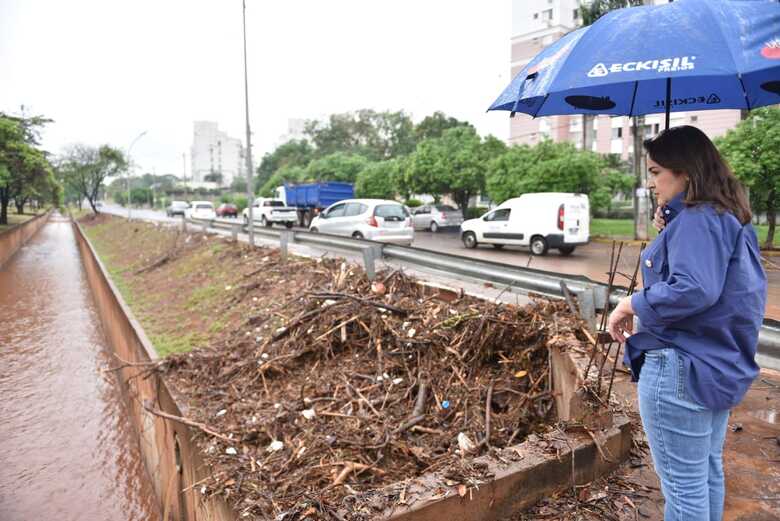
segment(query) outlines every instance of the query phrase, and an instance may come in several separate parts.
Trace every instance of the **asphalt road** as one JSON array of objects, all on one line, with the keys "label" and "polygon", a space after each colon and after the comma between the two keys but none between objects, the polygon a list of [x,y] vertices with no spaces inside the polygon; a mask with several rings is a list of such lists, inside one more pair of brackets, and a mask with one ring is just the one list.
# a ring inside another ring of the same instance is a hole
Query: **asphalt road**
[{"label": "asphalt road", "polygon": [[[499,251],[488,245],[481,245],[474,249],[466,249],[460,240],[458,229],[445,229],[436,233],[421,231],[416,232],[413,246],[420,248],[478,259],[566,274],[583,275],[595,281],[607,282],[612,246],[609,242],[594,242],[577,248],[573,254],[567,257],[562,256],[555,250],[542,257],[531,255],[527,248],[508,246]],[[627,286],[635,268],[639,253],[639,245],[626,243],[621,252],[616,285]],[[767,317],[780,321],[780,269],[769,269],[767,273],[769,284],[769,291],[767,309]],[[180,222],[180,217],[168,218],[163,211],[144,209],[132,209],[131,217],[161,222]],[[127,217],[127,208],[115,205],[105,204],[102,209],[104,212]]]}]

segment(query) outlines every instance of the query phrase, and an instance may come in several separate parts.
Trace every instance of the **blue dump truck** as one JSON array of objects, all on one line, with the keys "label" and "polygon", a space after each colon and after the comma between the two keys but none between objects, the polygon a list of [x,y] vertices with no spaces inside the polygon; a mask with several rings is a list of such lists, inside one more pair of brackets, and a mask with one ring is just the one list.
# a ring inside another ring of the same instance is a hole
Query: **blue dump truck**
[{"label": "blue dump truck", "polygon": [[286,184],[275,189],[275,198],[280,199],[289,207],[296,207],[298,215],[298,222],[300,226],[308,228],[314,216],[327,207],[339,201],[354,198],[354,187],[352,183],[340,182],[316,182],[318,183],[295,184]]}]

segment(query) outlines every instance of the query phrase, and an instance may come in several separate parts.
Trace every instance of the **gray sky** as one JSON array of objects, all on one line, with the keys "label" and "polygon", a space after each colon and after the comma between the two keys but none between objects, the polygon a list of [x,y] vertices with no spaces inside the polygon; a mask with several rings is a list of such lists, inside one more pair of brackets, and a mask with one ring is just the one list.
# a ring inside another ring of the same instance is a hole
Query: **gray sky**
[{"label": "gray sky", "polygon": [[[44,133],[44,146],[55,154],[67,143],[110,144],[125,149],[143,129],[149,133],[134,146],[132,155],[140,170],[182,174],[182,152],[189,152],[193,120],[214,120],[232,136],[244,139],[244,107],[240,0],[135,0],[0,0],[0,110],[16,114],[23,103],[29,113],[42,114],[55,120]],[[250,107],[255,165],[287,129],[287,118],[308,118],[363,108],[410,111],[416,122],[436,110],[472,122],[483,135],[490,133],[505,139],[510,125],[506,113],[484,113],[509,80],[511,5],[510,0],[263,0],[247,0]]]}]

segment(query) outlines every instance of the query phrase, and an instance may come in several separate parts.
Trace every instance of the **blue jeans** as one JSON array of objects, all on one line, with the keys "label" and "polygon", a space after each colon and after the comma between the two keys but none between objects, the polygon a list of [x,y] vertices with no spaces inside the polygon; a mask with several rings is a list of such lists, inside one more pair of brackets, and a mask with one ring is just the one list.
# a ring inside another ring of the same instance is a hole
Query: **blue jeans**
[{"label": "blue jeans", "polygon": [[686,390],[686,374],[683,362],[674,348],[666,348],[646,352],[638,383],[639,408],[642,421],[648,440],[655,469],[660,480],[665,503],[665,521],[722,521],[724,497],[724,482],[722,452],[730,410],[714,411],[701,406],[693,401]]}]

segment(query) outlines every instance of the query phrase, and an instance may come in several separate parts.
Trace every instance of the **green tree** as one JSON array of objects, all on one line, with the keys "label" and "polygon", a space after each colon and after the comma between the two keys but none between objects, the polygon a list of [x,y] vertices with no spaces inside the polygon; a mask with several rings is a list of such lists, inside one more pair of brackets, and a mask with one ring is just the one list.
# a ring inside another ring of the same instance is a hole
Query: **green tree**
[{"label": "green tree", "polygon": [[776,216],[780,195],[780,108],[775,106],[755,109],[735,128],[728,131],[726,135],[715,142],[731,166],[736,176],[750,189],[751,199],[754,203],[754,210],[765,211],[769,227],[764,248],[771,248],[773,244],[776,224]]},{"label": "green tree", "polygon": [[44,152],[38,148],[38,127],[50,121],[38,116],[30,118],[10,116],[0,112],[0,224],[7,224],[7,209],[12,199],[22,209],[26,200],[32,197],[39,199],[47,192],[57,190],[47,184],[57,182],[52,175],[52,167]]},{"label": "green tree", "polygon": [[483,142],[473,127],[461,126],[445,130],[440,138],[427,139],[418,144],[415,152],[410,156],[405,170],[403,180],[410,193],[427,193],[437,197],[444,194],[450,194],[461,209],[465,212],[470,197],[484,190],[487,162],[505,153],[505,145],[493,137],[489,137]]},{"label": "green tree", "polygon": [[[97,148],[78,144],[68,148],[60,161],[60,168],[65,184],[82,197],[87,199],[94,213],[98,213],[95,203],[106,178],[117,176],[127,168],[127,162],[122,152],[105,144]],[[133,198],[131,189],[131,202]]]},{"label": "green tree", "polygon": [[588,3],[582,3],[579,8],[583,26],[588,26],[592,24],[597,20],[609,12],[615,10],[623,8],[643,5],[643,0],[594,0]]},{"label": "green tree", "polygon": [[305,181],[307,173],[305,169],[299,166],[284,166],[275,172],[258,191],[259,195],[266,197],[272,197],[276,187],[283,185],[286,183],[296,183]]},{"label": "green tree", "polygon": [[303,140],[290,140],[276,148],[273,152],[266,153],[263,157],[257,170],[257,174],[255,182],[256,193],[259,187],[263,187],[274,174],[280,169],[284,167],[306,167],[316,155],[315,151],[311,144],[307,141]]},{"label": "green tree", "polygon": [[410,117],[402,111],[394,112],[379,112],[369,109],[363,109],[357,111],[330,115],[328,122],[308,121],[304,132],[315,147],[318,156],[324,156],[339,152],[361,155],[372,160],[383,160],[409,154],[415,147],[414,125]]},{"label": "green tree", "polygon": [[359,155],[340,152],[333,153],[313,161],[306,167],[306,178],[315,181],[337,181],[354,183],[358,174],[369,162],[365,157]]},{"label": "green tree", "polygon": [[238,193],[245,193],[247,184],[246,180],[243,176],[238,176],[233,179],[230,186],[230,191]]},{"label": "green tree", "polygon": [[367,164],[364,168],[357,176],[355,184],[355,192],[357,197],[368,198],[393,199],[398,192],[397,188],[399,184],[402,174],[400,160],[386,160],[388,161],[375,162]]},{"label": "green tree", "polygon": [[487,193],[494,202],[501,202],[525,193],[542,192],[569,192],[590,194],[596,187],[599,174],[604,166],[603,159],[595,153],[577,150],[572,143],[556,143],[546,140],[532,147],[527,145],[513,146],[506,152],[490,162],[487,168],[486,183]]},{"label": "green tree", "polygon": [[416,125],[414,130],[415,140],[418,142],[428,139],[442,137],[445,130],[452,128],[461,126],[472,127],[470,123],[448,116],[440,111],[436,111],[431,115],[424,118],[420,123]]},{"label": "green tree", "polygon": [[223,176],[221,173],[217,172],[212,172],[204,176],[204,181],[216,183],[218,185],[222,184]]}]

